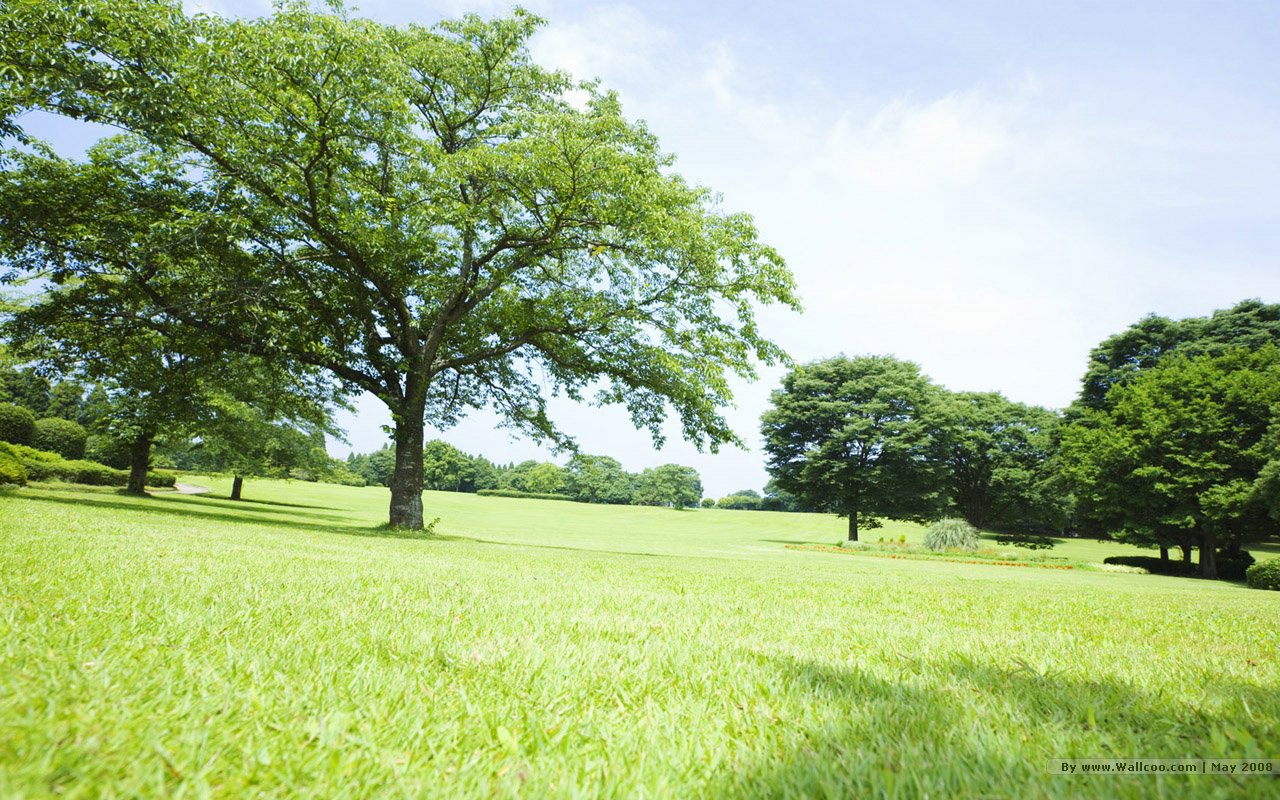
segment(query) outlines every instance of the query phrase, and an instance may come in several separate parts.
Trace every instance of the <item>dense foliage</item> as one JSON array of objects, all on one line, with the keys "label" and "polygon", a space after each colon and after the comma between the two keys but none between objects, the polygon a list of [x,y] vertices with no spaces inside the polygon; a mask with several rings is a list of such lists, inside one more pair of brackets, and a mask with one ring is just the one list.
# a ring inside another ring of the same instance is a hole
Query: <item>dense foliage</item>
[{"label": "dense foliage", "polygon": [[37,416],[30,410],[10,403],[0,403],[0,442],[6,442],[26,445],[31,443]]},{"label": "dense foliage", "polygon": [[[627,407],[634,422],[660,441],[663,421],[674,411],[687,439],[712,448],[738,440],[720,412],[731,400],[728,375],[753,377],[756,362],[777,363],[785,356],[756,326],[757,303],[795,305],[791,275],[746,215],[723,212],[714,193],[682,181],[648,129],[624,118],[616,95],[533,64],[527,43],[541,22],[523,11],[487,23],[474,16],[430,28],[389,26],[289,3],[251,21],[183,13],[178,3],[158,0],[83,0],[68,14],[60,3],[26,0],[0,13],[0,70],[19,78],[2,99],[10,121],[31,108],[117,126],[145,140],[98,153],[96,181],[137,174],[141,186],[158,189],[169,224],[138,232],[128,262],[93,257],[116,246],[101,236],[80,237],[81,226],[119,212],[109,193],[38,192],[24,179],[13,186],[13,205],[34,221],[58,219],[63,225],[29,226],[28,249],[78,253],[77,259],[53,259],[57,277],[94,278],[133,290],[123,316],[213,336],[226,351],[279,355],[327,370],[348,386],[370,392],[388,406],[396,426],[390,521],[395,526],[422,527],[424,422],[447,427],[471,407],[492,407],[517,429],[542,438],[566,439],[546,413],[548,392]],[[217,252],[217,270],[165,250],[195,240]],[[38,153],[26,159],[28,176],[78,171]]]},{"label": "dense foliage", "polygon": [[37,449],[54,452],[68,459],[82,459],[85,455],[88,434],[83,426],[71,420],[54,417],[36,420],[31,438],[30,444]]},{"label": "dense foliage", "polygon": [[1280,559],[1272,559],[1249,566],[1245,574],[1245,579],[1250,588],[1280,591]]}]

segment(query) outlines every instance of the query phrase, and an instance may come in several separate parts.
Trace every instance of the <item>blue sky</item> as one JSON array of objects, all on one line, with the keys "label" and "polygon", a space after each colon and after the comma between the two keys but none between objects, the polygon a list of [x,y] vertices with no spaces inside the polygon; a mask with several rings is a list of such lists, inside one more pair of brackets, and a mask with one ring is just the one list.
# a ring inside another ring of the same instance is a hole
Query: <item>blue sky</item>
[{"label": "blue sky", "polygon": [[[689,179],[723,192],[726,208],[749,212],[798,277],[805,314],[765,313],[766,329],[801,362],[835,354],[890,353],[915,361],[938,382],[954,390],[997,390],[1018,401],[1061,408],[1074,397],[1091,346],[1146,314],[1203,315],[1251,296],[1280,303],[1280,47],[1280,4],[1209,2],[918,3],[704,2],[591,3],[530,0],[525,5],[550,20],[533,44],[537,60],[618,89],[629,115],[645,119]],[[765,484],[757,421],[782,373],[771,369],[754,385],[741,385],[730,419],[753,448],[705,455],[680,442],[676,424],[661,452],[616,409],[556,409],[587,452],[612,454],[633,470],[671,461],[697,466],[709,496]],[[441,438],[499,461],[546,457],[544,451],[494,430],[495,419],[481,411]],[[359,3],[360,13],[390,22],[430,22],[463,12],[500,13],[510,4],[449,2]],[[343,421],[355,449],[365,452],[382,444],[387,416],[374,400]],[[268,3],[205,0],[188,8],[231,14],[261,14]],[[62,125],[55,137],[72,148],[77,135]]]}]

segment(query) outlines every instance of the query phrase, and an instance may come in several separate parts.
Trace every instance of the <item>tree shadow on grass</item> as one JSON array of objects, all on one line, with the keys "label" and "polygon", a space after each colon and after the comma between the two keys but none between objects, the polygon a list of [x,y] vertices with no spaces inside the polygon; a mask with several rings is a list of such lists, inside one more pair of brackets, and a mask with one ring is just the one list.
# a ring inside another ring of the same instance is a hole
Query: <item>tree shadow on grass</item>
[{"label": "tree shadow on grass", "polygon": [[[158,514],[196,520],[271,527],[298,532],[319,533],[333,533],[352,536],[441,541],[449,541],[461,538],[420,531],[392,528],[386,525],[372,526],[361,526],[349,524],[336,524],[330,520],[350,519],[333,515],[322,515],[291,513],[289,520],[249,513],[233,514],[207,510],[196,503],[175,498],[152,496],[149,501],[131,502],[123,500],[25,494],[22,499],[53,504]],[[297,517],[320,517],[318,521],[301,520]],[[228,501],[235,508],[235,501]]]},{"label": "tree shadow on grass", "polygon": [[[1280,782],[1269,778],[1182,775],[1106,777],[1051,774],[1051,759],[1120,758],[1262,758],[1269,728],[1266,709],[1275,708],[1274,693],[1260,686],[1215,682],[1198,707],[1167,700],[1111,678],[1091,680],[1038,672],[1017,658],[999,666],[957,657],[938,664],[901,655],[902,681],[888,681],[856,666],[830,666],[812,661],[750,653],[747,658],[776,673],[774,680],[788,695],[802,694],[805,716],[775,721],[763,736],[753,736],[746,754],[712,784],[711,795],[735,797],[1034,797],[1257,796],[1280,788]],[[1255,710],[1254,721],[1221,709],[1242,703]]]},{"label": "tree shadow on grass", "polygon": [[246,504],[290,508],[313,509],[327,511],[343,511],[344,509],[339,507],[272,501],[253,498],[242,498],[238,500],[233,500],[227,495],[209,492],[187,495],[193,498],[198,498],[202,500],[213,500],[231,503],[231,507],[236,507]]}]

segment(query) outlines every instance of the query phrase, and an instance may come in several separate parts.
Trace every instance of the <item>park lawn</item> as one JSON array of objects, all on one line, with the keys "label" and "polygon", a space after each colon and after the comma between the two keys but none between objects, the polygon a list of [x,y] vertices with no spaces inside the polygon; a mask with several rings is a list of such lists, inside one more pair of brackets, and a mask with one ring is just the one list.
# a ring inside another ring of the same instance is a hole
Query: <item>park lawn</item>
[{"label": "park lawn", "polygon": [[[142,500],[87,487],[40,485],[0,493],[0,797],[733,796],[1259,797],[1278,793],[1275,779],[1211,776],[1061,776],[1048,771],[1053,758],[1272,758],[1280,756],[1280,594],[1221,583],[1153,576],[866,558],[789,550],[784,545],[839,541],[842,522],[819,515],[649,509],[427,493],[428,517],[440,516],[436,537],[416,538],[383,530],[387,490],[251,480],[244,502],[168,493]],[[1114,545],[1069,541],[1084,559],[1125,551]],[[890,524],[869,537],[920,536],[917,526]]]}]

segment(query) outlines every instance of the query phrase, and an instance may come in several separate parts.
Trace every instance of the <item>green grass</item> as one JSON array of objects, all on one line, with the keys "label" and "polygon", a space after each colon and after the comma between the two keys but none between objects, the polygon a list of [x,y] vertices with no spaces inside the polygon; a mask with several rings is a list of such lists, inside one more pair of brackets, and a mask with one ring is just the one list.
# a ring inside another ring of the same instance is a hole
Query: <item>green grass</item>
[{"label": "green grass", "polygon": [[[1229,584],[1153,576],[854,557],[786,549],[785,544],[833,544],[841,538],[841,521],[816,515],[598,507],[556,502],[427,493],[428,517],[441,517],[435,538],[412,538],[382,530],[387,491],[253,480],[242,504],[214,496],[159,495],[143,501],[99,489],[44,485],[0,493],[0,797],[458,797],[479,796],[766,797],[1113,797],[1276,796],[1274,779],[1207,776],[1059,776],[1047,771],[1052,757],[1276,757],[1280,731],[1280,595]],[[1087,561],[1136,548],[1068,540],[1053,553]],[[892,524],[868,536],[921,538],[919,526]]]}]

